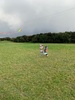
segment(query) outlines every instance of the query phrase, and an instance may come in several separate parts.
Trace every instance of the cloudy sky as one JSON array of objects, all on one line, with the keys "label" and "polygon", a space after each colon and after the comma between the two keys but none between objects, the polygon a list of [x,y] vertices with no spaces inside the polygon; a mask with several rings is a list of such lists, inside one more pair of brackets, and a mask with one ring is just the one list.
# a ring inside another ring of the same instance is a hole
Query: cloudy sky
[{"label": "cloudy sky", "polygon": [[[29,35],[42,33],[49,32],[58,32],[71,31],[75,31],[75,0],[0,0],[0,37],[13,37],[21,35]],[[23,30],[20,32],[18,32],[18,30],[19,28]]]}]

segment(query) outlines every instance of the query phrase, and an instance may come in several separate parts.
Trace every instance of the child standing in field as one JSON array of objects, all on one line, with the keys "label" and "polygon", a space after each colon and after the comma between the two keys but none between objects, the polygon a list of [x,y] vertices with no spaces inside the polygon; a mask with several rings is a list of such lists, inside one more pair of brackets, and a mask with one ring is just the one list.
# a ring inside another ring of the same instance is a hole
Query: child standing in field
[{"label": "child standing in field", "polygon": [[43,55],[43,44],[40,44],[40,55]]},{"label": "child standing in field", "polygon": [[48,46],[45,46],[44,53],[44,55],[48,56]]}]

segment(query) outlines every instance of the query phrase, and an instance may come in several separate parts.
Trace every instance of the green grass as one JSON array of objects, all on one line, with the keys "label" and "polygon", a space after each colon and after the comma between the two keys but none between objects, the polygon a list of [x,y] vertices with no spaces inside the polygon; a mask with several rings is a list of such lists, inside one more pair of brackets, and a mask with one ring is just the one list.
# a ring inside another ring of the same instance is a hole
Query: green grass
[{"label": "green grass", "polygon": [[39,44],[25,43],[20,43],[4,42],[0,42],[0,100],[75,100],[75,44],[45,44],[43,45],[48,45],[49,51],[49,55],[48,57],[44,56],[40,56],[39,48]]}]

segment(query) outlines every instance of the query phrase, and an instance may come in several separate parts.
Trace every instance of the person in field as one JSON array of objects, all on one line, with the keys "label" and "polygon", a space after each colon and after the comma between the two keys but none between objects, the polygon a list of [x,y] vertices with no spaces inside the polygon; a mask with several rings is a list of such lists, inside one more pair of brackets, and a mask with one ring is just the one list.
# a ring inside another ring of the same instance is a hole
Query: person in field
[{"label": "person in field", "polygon": [[43,44],[40,44],[40,55],[43,55],[43,48],[44,50]]},{"label": "person in field", "polygon": [[44,53],[44,55],[48,56],[48,46],[45,46]]}]

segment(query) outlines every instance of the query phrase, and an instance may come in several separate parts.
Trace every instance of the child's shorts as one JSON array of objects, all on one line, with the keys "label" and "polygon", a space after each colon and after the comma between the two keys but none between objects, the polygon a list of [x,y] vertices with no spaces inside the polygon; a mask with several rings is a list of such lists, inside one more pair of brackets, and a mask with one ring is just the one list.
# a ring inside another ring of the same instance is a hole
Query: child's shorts
[{"label": "child's shorts", "polygon": [[40,53],[43,53],[43,50],[40,50]]}]

